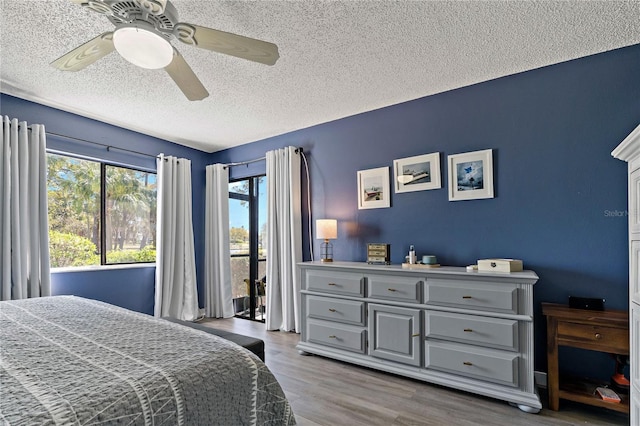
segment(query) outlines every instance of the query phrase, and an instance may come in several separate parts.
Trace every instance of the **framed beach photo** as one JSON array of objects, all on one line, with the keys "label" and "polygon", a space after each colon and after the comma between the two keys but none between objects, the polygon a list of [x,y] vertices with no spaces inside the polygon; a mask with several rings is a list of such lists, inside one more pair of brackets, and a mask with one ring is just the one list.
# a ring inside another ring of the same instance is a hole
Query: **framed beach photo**
[{"label": "framed beach photo", "polygon": [[410,157],[394,160],[394,184],[395,192],[398,193],[436,189],[441,188],[440,157],[439,153],[428,154]]},{"label": "framed beach photo", "polygon": [[358,188],[358,208],[362,209],[383,208],[390,207],[389,167],[382,167],[380,168],[370,169],[357,172]]},{"label": "framed beach photo", "polygon": [[448,156],[448,171],[449,201],[454,201],[478,199],[494,198],[492,149],[458,154]]}]

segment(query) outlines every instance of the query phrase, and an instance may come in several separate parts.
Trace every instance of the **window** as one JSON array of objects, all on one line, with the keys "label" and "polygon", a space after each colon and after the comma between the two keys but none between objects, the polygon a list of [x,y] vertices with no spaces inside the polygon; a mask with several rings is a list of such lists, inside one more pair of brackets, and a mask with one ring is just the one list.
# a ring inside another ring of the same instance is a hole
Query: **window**
[{"label": "window", "polygon": [[231,271],[233,302],[236,316],[264,322],[266,299],[266,284],[264,280],[266,273],[266,241],[267,227],[266,214],[267,210],[266,183],[266,176],[258,176],[229,183],[229,211]]},{"label": "window", "polygon": [[62,267],[149,262],[155,262],[156,174],[152,173],[88,160],[50,153],[47,158],[48,164],[48,207],[51,267]]}]

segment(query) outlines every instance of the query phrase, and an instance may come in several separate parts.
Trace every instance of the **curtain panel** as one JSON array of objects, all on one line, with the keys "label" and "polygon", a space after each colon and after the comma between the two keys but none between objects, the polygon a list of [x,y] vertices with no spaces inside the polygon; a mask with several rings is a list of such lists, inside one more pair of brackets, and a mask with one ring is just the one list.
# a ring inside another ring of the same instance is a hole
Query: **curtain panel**
[{"label": "curtain panel", "polygon": [[0,137],[0,151],[2,155],[0,166],[0,300],[19,299],[51,295],[50,274],[46,175],[47,171],[46,156],[46,138],[44,125],[35,124],[30,126],[26,123],[4,116],[2,133]]},{"label": "curtain panel", "polygon": [[187,321],[195,321],[199,315],[192,214],[191,162],[187,159],[171,157],[160,154],[157,161],[157,222],[156,279],[154,316],[159,317],[170,317]]},{"label": "curtain panel", "polygon": [[230,253],[229,218],[229,176],[228,169],[222,164],[206,166],[205,228],[205,316],[215,318],[229,318],[234,316],[232,297]]},{"label": "curtain panel", "polygon": [[268,188],[267,215],[268,231],[267,254],[267,293],[266,326],[268,330],[300,331],[300,279],[296,264],[302,260],[301,179],[300,156],[294,146],[266,152],[267,184]]}]

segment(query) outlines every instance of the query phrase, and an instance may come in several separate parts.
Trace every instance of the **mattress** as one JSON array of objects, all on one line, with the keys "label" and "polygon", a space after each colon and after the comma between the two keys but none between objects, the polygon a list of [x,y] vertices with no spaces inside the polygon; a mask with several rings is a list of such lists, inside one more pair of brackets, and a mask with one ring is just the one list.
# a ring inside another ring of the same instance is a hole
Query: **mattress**
[{"label": "mattress", "polygon": [[252,424],[291,425],[296,423],[291,408],[278,382],[263,362],[251,352],[218,336],[97,301],[70,296],[56,296],[13,301],[0,301],[0,424],[19,425],[102,425],[106,424],[149,425],[228,425]]}]

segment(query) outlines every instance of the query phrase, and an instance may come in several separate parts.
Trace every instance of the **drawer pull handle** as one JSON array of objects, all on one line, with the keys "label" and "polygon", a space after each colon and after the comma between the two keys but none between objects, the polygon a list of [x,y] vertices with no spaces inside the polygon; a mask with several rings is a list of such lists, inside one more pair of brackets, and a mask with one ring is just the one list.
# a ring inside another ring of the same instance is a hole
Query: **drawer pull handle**
[{"label": "drawer pull handle", "polygon": [[466,328],[462,331],[467,332],[473,332],[473,330],[468,328]]},{"label": "drawer pull handle", "polygon": [[332,339],[336,339],[337,337],[334,335],[329,335],[328,337]]},{"label": "drawer pull handle", "polygon": [[600,338],[601,340],[602,336],[600,333],[596,333],[595,336],[595,338],[599,340]]},{"label": "drawer pull handle", "polygon": [[332,312],[336,312],[336,309],[330,308],[329,307],[329,311]]},{"label": "drawer pull handle", "polygon": [[462,296],[463,299],[472,299],[472,296]]},{"label": "drawer pull handle", "polygon": [[392,288],[388,288],[388,291],[393,292],[397,291],[397,290]]},{"label": "drawer pull handle", "polygon": [[419,337],[420,335],[420,333],[415,333],[414,335],[413,333],[411,337]]},{"label": "drawer pull handle", "polygon": [[337,284],[335,283],[328,283],[329,286],[334,286]]},{"label": "drawer pull handle", "polygon": [[474,365],[470,362],[466,362],[466,361],[462,363],[467,366],[471,366]]}]

